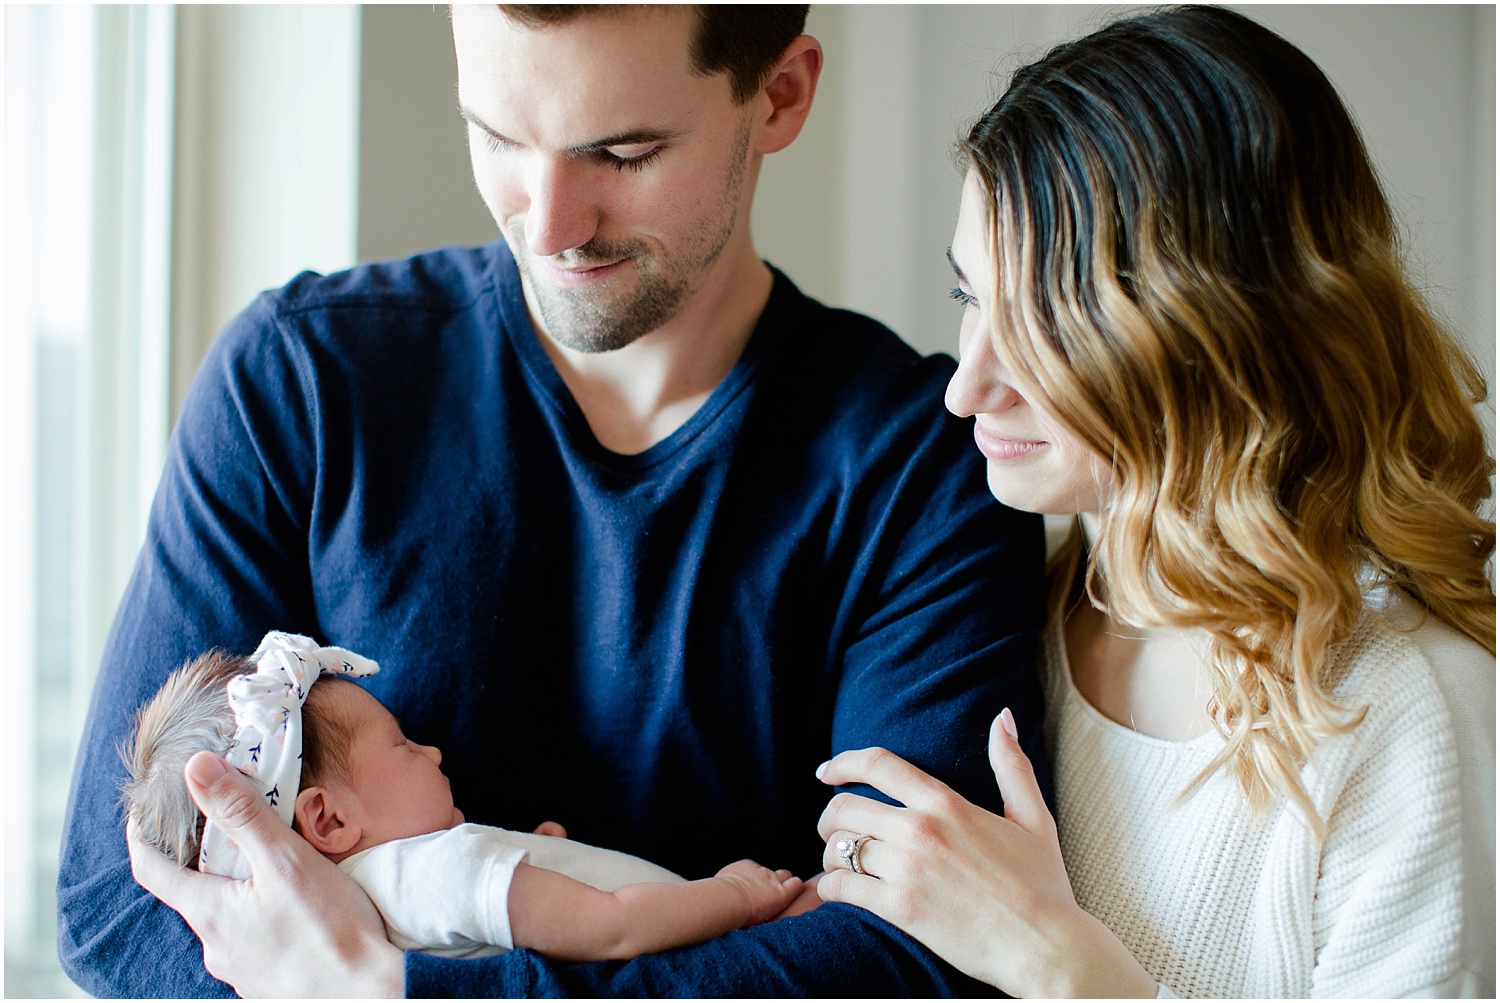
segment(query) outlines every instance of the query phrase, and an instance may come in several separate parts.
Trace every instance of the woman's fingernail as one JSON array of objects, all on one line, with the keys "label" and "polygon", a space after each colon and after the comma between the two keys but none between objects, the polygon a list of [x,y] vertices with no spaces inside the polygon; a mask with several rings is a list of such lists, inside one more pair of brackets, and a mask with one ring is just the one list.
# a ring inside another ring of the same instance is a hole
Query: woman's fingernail
[{"label": "woman's fingernail", "polygon": [[1012,713],[1008,707],[1001,710],[1000,717],[1002,726],[1011,739],[1018,742],[1018,730]]},{"label": "woman's fingernail", "polygon": [[817,779],[822,780],[825,771],[829,764],[829,761],[825,761],[816,768],[815,773]]},{"label": "woman's fingernail", "polygon": [[187,765],[187,771],[192,780],[200,786],[205,788],[210,786],[227,773],[227,767],[224,761],[218,757],[210,754],[198,754],[191,758]]}]

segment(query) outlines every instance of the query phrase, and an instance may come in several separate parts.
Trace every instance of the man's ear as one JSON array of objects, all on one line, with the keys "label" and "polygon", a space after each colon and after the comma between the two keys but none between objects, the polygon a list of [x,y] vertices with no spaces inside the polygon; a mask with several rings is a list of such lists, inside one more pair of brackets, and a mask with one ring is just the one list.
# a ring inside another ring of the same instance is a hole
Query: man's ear
[{"label": "man's ear", "polygon": [[810,111],[823,62],[822,46],[811,36],[801,35],[787,47],[762,90],[761,99],[769,101],[769,114],[762,122],[754,149],[761,153],[774,153],[786,147],[797,137]]},{"label": "man's ear", "polygon": [[299,792],[294,805],[294,815],[299,829],[304,838],[323,854],[330,856],[346,855],[358,842],[362,834],[362,828],[350,819],[347,811],[342,811],[337,796],[326,787],[310,787]]}]

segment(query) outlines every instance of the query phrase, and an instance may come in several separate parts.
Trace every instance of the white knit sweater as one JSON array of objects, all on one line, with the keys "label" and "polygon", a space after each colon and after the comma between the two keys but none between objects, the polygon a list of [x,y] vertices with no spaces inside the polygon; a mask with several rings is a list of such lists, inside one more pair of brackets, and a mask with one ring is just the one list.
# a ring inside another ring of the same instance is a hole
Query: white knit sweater
[{"label": "white knit sweater", "polygon": [[1263,815],[1252,814],[1235,781],[1221,771],[1185,804],[1173,802],[1222,744],[1215,731],[1185,743],[1150,738],[1105,718],[1072,686],[1059,624],[1046,637],[1047,737],[1057,777],[1059,838],[1079,905],[1108,925],[1169,995],[1226,997],[1495,996],[1495,661],[1477,645],[1422,611],[1413,600],[1397,592],[1368,611],[1334,655],[1346,671],[1334,695],[1344,707],[1369,706],[1367,717],[1355,731],[1323,741],[1302,778],[1331,831],[1321,847],[1294,806],[1284,801]]}]

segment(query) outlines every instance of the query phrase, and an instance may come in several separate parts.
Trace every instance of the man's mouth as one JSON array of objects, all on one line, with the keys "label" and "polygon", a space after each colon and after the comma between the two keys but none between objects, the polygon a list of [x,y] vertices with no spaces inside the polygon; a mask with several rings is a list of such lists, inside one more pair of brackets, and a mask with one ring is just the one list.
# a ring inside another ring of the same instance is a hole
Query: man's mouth
[{"label": "man's mouth", "polygon": [[557,283],[568,286],[584,286],[607,279],[617,273],[631,258],[622,258],[608,263],[565,265],[547,259],[539,262],[541,268]]}]

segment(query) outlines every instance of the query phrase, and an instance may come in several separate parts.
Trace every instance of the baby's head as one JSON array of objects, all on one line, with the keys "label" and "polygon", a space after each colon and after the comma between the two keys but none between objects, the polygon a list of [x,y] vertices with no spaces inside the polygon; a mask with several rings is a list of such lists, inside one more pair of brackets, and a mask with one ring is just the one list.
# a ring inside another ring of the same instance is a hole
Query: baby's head
[{"label": "baby's head", "polygon": [[[344,678],[323,675],[312,687],[302,708],[303,737],[301,781],[295,805],[294,828],[319,850],[336,861],[365,848],[394,839],[446,829],[464,821],[452,802],[449,783],[439,768],[439,750],[406,742],[394,717],[368,691]],[[182,779],[186,761],[201,750],[225,756],[234,740],[236,725],[225,688],[232,677],[256,671],[252,661],[215,650],[195,659],[173,672],[156,696],[139,713],[132,737],[120,751],[129,776],[121,785],[123,805],[136,824],[140,837],[186,868],[197,866],[205,823]]]},{"label": "baby's head", "polygon": [[408,741],[394,716],[364,688],[346,679],[325,676],[312,687],[304,706],[303,777],[295,804],[295,828],[316,848],[335,862],[369,847],[393,840],[444,830],[464,822],[462,814],[453,804],[449,781],[439,768],[441,753],[437,748]]}]

